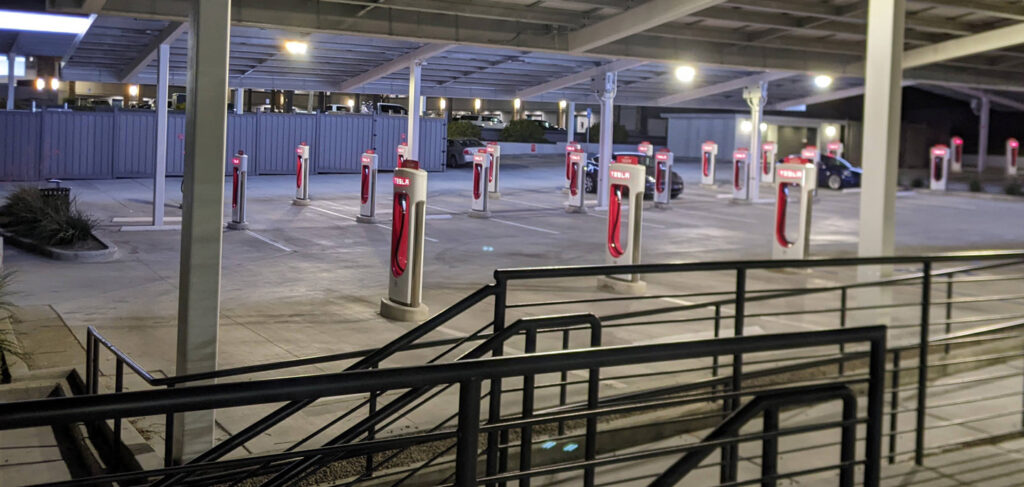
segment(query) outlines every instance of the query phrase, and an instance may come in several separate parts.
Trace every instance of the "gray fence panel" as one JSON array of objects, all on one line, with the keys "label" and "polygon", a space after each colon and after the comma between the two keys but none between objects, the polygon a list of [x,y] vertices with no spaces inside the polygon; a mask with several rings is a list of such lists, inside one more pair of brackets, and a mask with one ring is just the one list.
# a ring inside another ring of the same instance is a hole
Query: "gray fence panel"
[{"label": "gray fence panel", "polygon": [[360,155],[365,151],[372,148],[372,142],[374,123],[373,115],[355,114],[322,114],[317,117],[318,124],[316,145],[313,147],[315,163],[312,168],[318,173],[355,173],[359,171]]},{"label": "gray fence panel", "polygon": [[0,116],[0,170],[0,179],[7,181],[31,181],[40,179],[39,154],[41,139],[41,113],[37,113],[17,111],[1,111]]},{"label": "gray fence panel", "polygon": [[139,177],[151,176],[154,172],[155,164],[155,135],[156,127],[155,112],[120,111],[114,113],[113,176],[118,178]]},{"label": "gray fence panel", "polygon": [[92,112],[61,112],[47,111],[42,113],[41,178],[95,179],[111,178],[113,173],[113,112],[98,113]]},{"label": "gray fence panel", "polygon": [[447,120],[443,118],[430,118],[422,117],[420,124],[420,158],[421,168],[430,171],[444,171],[447,152]]},{"label": "gray fence panel", "polygon": [[397,165],[397,148],[400,143],[404,141],[407,128],[407,119],[403,116],[396,116],[383,114],[375,116],[374,123],[373,145],[378,155],[378,167],[382,170],[393,170]]},{"label": "gray fence panel", "polygon": [[261,114],[257,114],[257,122],[256,131],[259,142],[256,151],[255,167],[258,174],[294,174],[296,170],[295,163],[296,154],[294,149],[302,142],[309,144],[313,149],[310,154],[312,167],[317,167],[319,156],[315,150],[316,144],[317,116],[306,114]]},{"label": "gray fence panel", "polygon": [[226,175],[230,175],[231,171],[231,158],[239,149],[249,155],[249,161],[250,167],[254,167],[256,154],[258,145],[257,138],[257,114],[229,114],[227,121],[225,166]]},{"label": "gray fence panel", "polygon": [[168,124],[166,174],[169,176],[183,176],[184,172],[185,130],[185,116],[184,112],[168,113]]}]

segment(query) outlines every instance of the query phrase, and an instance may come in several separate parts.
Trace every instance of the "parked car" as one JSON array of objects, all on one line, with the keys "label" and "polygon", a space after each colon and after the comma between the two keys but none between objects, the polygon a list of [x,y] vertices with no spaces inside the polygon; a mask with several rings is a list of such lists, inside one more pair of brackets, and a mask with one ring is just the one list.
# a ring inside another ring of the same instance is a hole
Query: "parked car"
[{"label": "parked car", "polygon": [[332,114],[336,114],[351,113],[352,109],[348,105],[342,104],[329,104],[325,106],[324,113]]},{"label": "parked car", "polygon": [[448,139],[447,152],[447,167],[454,168],[472,164],[473,160],[473,154],[480,149],[485,149],[487,144],[477,139],[468,138],[466,139]]},{"label": "parked car", "polygon": [[528,120],[537,124],[541,128],[546,131],[556,130],[561,131],[566,130],[556,126],[545,120],[541,120],[537,119],[538,120]]},{"label": "parked car", "polygon": [[[855,188],[860,187],[861,181],[862,169],[854,166],[846,160],[842,158],[838,158],[822,154],[820,157],[820,162],[818,166],[818,177],[817,186],[820,188],[827,188],[835,190],[846,188]],[[785,159],[800,159],[800,155],[791,155]],[[809,160],[804,159],[804,161],[809,163]]]},{"label": "parked car", "polygon": [[453,121],[466,121],[483,128],[504,129],[506,125],[499,117],[490,115],[480,115],[466,114],[464,115],[458,115],[453,117]]},{"label": "parked car", "polygon": [[403,116],[408,114],[408,110],[404,106],[396,104],[390,103],[377,103],[377,113],[384,114],[397,115],[401,115]]},{"label": "parked car", "polygon": [[[654,158],[638,152],[613,152],[613,160],[620,155],[627,155],[637,157],[639,163],[646,167],[646,179],[644,199],[653,199],[654,193],[654,185],[655,163]],[[599,162],[597,154],[589,154],[586,169],[586,177],[584,181],[584,189],[586,193],[596,193],[598,184]],[[672,170],[670,198],[675,199],[683,192],[684,184],[682,177]]]}]

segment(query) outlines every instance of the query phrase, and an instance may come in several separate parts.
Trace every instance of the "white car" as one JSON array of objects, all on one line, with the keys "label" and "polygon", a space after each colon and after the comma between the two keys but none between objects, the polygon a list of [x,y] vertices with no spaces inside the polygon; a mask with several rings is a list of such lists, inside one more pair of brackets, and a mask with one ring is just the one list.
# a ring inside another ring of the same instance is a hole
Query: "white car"
[{"label": "white car", "polygon": [[504,129],[506,125],[499,117],[490,115],[476,115],[468,114],[466,115],[460,115],[453,117],[453,121],[466,121],[483,128]]}]

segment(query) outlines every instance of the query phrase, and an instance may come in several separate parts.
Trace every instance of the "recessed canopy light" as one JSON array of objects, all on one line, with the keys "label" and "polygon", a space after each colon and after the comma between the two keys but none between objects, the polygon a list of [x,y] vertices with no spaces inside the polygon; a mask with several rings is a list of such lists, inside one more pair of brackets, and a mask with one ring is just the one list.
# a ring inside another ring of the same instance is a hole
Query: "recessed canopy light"
[{"label": "recessed canopy light", "polygon": [[300,41],[285,41],[285,49],[290,53],[296,55],[302,55],[307,53],[308,47],[308,43]]},{"label": "recessed canopy light", "polygon": [[565,100],[560,100],[559,103],[559,107],[563,109],[565,109],[567,106],[567,101]]},{"label": "recessed canopy light", "polygon": [[830,86],[833,82],[833,77],[826,75],[823,74],[815,76],[814,81],[815,85],[819,88],[826,88]]},{"label": "recessed canopy light", "polygon": [[829,125],[825,127],[825,135],[830,138],[835,137],[837,133],[837,129],[834,125]]},{"label": "recessed canopy light", "polygon": [[5,10],[0,10],[0,30],[30,31],[71,34],[81,34],[86,32],[93,21],[88,17],[73,16]]},{"label": "recessed canopy light", "polygon": [[51,78],[50,81],[50,86],[51,90],[56,91],[60,88],[60,80],[57,78]]},{"label": "recessed canopy light", "polygon": [[749,133],[753,130],[753,125],[751,121],[747,120],[743,120],[740,125],[740,129],[742,133]]},{"label": "recessed canopy light", "polygon": [[696,69],[691,66],[681,66],[675,69],[675,75],[678,80],[684,82],[688,82],[692,81],[695,77],[696,73]]},{"label": "recessed canopy light", "polygon": [[520,98],[516,98],[513,100],[513,104],[514,108],[518,110],[521,106],[521,100]]},{"label": "recessed canopy light", "polygon": [[46,83],[44,79],[42,78],[37,78],[35,81],[35,87],[37,91],[41,91],[45,89]]}]

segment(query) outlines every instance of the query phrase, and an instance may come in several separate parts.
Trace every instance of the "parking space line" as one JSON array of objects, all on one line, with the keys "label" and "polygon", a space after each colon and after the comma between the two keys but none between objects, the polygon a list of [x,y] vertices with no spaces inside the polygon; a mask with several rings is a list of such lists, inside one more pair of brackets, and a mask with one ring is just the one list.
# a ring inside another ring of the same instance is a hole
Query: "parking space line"
[{"label": "parking space line", "polygon": [[547,209],[562,209],[558,206],[552,207],[553,206],[544,205],[522,201],[510,199],[503,197],[499,200],[505,202],[505,201],[517,204],[535,207]]},{"label": "parking space line", "polygon": [[[321,208],[313,206],[309,206],[309,208],[340,217],[348,219],[355,221],[356,218],[334,212]],[[392,227],[388,225],[378,223],[374,225],[391,231]],[[437,243],[439,240],[430,237],[424,236],[425,240]]]},{"label": "parking space line", "polygon": [[284,245],[269,238],[256,233],[250,230],[245,230],[246,233],[260,240],[273,246],[277,247],[286,252],[294,252],[294,250]]},{"label": "parking space line", "polygon": [[491,221],[493,221],[510,225],[533,230],[545,233],[554,234],[560,234],[560,232],[541,228],[531,226],[500,219],[494,218],[490,218]]}]

